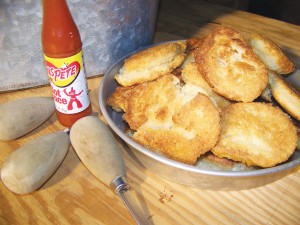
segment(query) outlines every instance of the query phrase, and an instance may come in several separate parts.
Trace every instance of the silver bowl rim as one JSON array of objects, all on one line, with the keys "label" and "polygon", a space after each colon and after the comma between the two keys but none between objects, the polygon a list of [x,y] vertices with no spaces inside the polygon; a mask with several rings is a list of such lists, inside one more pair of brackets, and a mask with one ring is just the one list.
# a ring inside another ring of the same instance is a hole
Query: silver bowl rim
[{"label": "silver bowl rim", "polygon": [[[294,168],[300,164],[300,157],[273,167],[267,168],[263,168],[247,171],[230,171],[214,170],[210,170],[199,168],[195,166],[190,165],[175,161],[171,159],[167,158],[152,151],[139,144],[132,139],[121,130],[115,123],[108,113],[106,109],[106,100],[103,95],[104,85],[114,67],[124,61],[125,59],[134,54],[145,49],[158,45],[175,41],[170,41],[166,42],[163,42],[147,46],[139,49],[124,56],[119,60],[109,67],[105,73],[101,81],[99,91],[99,105],[102,113],[108,124],[115,133],[126,143],[143,154],[159,162],[172,167],[194,173],[216,176],[223,177],[251,177],[268,175],[282,171],[288,170]],[[297,150],[295,150],[294,154],[300,154],[300,152],[297,153]],[[183,41],[181,40],[174,40],[177,41]]]}]

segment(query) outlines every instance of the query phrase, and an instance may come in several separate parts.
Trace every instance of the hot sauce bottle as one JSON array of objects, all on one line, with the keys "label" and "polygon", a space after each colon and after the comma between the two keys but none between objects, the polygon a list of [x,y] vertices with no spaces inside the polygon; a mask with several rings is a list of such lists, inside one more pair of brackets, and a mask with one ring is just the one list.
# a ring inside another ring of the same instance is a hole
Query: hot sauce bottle
[{"label": "hot sauce bottle", "polygon": [[64,126],[69,127],[79,119],[90,114],[92,110],[88,93],[88,89],[84,69],[82,54],[82,44],[79,32],[70,12],[67,4],[65,0],[43,0],[43,11],[42,34],[42,46],[48,75],[56,108],[56,113],[58,121]]}]

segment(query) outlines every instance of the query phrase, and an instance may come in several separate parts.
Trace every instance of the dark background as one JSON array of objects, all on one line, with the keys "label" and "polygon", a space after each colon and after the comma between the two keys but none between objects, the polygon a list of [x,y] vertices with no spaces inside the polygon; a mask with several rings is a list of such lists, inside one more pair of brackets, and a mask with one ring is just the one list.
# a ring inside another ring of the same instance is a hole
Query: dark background
[{"label": "dark background", "polygon": [[261,15],[279,20],[298,25],[300,25],[300,0],[202,0],[205,2],[215,4],[245,11],[247,11],[252,13]]}]

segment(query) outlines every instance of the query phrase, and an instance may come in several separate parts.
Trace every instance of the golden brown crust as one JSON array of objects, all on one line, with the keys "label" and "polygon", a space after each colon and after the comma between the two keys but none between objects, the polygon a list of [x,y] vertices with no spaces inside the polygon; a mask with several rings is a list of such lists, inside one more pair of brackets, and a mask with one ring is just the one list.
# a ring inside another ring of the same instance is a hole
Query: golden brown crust
[{"label": "golden brown crust", "polygon": [[194,85],[189,84],[181,85],[179,79],[172,75],[166,75],[156,80],[140,84],[134,88],[127,102],[127,110],[123,117],[132,129],[136,131],[132,137],[138,142],[152,150],[163,154],[172,159],[185,163],[194,164],[199,156],[210,150],[217,142],[220,130],[219,119],[219,111],[212,102],[206,95],[201,94],[201,89]]},{"label": "golden brown crust", "polygon": [[287,115],[281,111],[278,107],[274,107],[270,104],[264,103],[253,102],[251,103],[238,103],[232,104],[222,111],[221,116],[221,130],[220,139],[216,146],[211,150],[215,155],[246,163],[248,165],[253,165],[263,167],[270,167],[285,161],[292,155],[296,147],[297,139],[297,130]]},{"label": "golden brown crust", "polygon": [[252,47],[254,51],[266,65],[268,69],[276,72],[279,74],[288,74],[294,71],[294,65],[292,61],[288,58],[277,44],[267,37],[264,36],[260,34],[254,33],[250,35],[249,42]]},{"label": "golden brown crust", "polygon": [[176,97],[176,93],[177,89],[175,87],[179,85],[179,79],[172,75],[166,75],[156,80],[151,82],[147,82],[140,84],[135,87],[133,92],[128,100],[128,105],[127,110],[123,117],[127,122],[131,129],[136,130],[144,123],[149,119],[147,118],[154,116],[159,119],[164,120],[164,116],[168,117],[167,113],[172,113],[172,107],[170,107],[170,101]]},{"label": "golden brown crust", "polygon": [[119,72],[115,77],[118,83],[124,86],[129,86],[156,79],[159,77],[169,73],[183,62],[186,56],[185,52],[186,48],[186,43],[183,41],[178,41],[155,46],[142,51],[135,54],[125,60],[124,65]]},{"label": "golden brown crust", "polygon": [[189,50],[193,50],[197,48],[201,48],[201,44],[202,45],[205,38],[201,37],[203,38],[194,37],[192,38],[187,39],[186,44],[187,42],[187,49]]},{"label": "golden brown crust", "polygon": [[219,114],[217,109],[207,96],[200,93],[189,102],[183,105],[176,110],[174,112],[172,116],[172,122],[166,126],[163,120],[159,128],[154,119],[150,120],[139,128],[137,132],[132,136],[136,141],[151,149],[156,152],[162,153],[168,157],[177,161],[193,165],[195,164],[199,156],[210,150],[217,142],[220,130],[219,121]]},{"label": "golden brown crust", "polygon": [[281,77],[281,76],[271,71],[269,71],[269,81],[272,94],[272,95],[276,100],[288,113],[289,114],[295,118],[295,119],[300,120],[300,96],[299,92],[290,85],[287,84]]},{"label": "golden brown crust", "polygon": [[198,64],[198,68],[200,72],[216,93],[234,101],[250,102],[257,98],[267,86],[268,80],[266,67],[262,62],[254,53],[251,47],[247,43],[244,38],[239,32],[227,27],[219,27],[214,30],[204,41],[200,48],[196,49],[196,61]]},{"label": "golden brown crust", "polygon": [[196,63],[190,62],[192,63],[188,63],[182,71],[182,79],[185,83],[192,84],[196,85],[204,89],[205,92],[207,96],[209,96],[211,100],[215,103],[218,108],[221,109],[227,106],[232,103],[230,101],[215,93],[213,90],[203,77],[198,70],[197,63]]},{"label": "golden brown crust", "polygon": [[124,87],[122,86],[118,86],[109,98],[108,97],[107,104],[110,105],[115,111],[120,112],[126,112],[127,110],[128,100],[135,86]]}]

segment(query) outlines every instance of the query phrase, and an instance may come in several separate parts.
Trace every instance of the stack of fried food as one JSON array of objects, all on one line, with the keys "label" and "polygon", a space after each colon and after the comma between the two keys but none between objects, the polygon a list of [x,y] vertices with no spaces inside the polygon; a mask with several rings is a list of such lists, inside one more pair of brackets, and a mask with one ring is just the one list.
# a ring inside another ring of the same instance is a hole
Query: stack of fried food
[{"label": "stack of fried food", "polygon": [[124,112],[123,117],[133,132],[132,138],[142,145],[153,151],[166,156],[174,160],[192,165],[196,163],[199,157],[209,152],[216,157],[244,163],[249,166],[270,167],[286,161],[296,149],[298,140],[297,129],[293,121],[300,121],[300,97],[298,92],[285,82],[282,76],[286,76],[294,71],[294,65],[277,45],[270,39],[259,34],[253,34],[246,38],[238,31],[229,27],[221,26],[213,30],[206,38],[166,43],[152,47],[137,53],[125,60],[124,65],[115,77],[116,81],[120,84],[109,98],[107,103],[118,112]]}]

